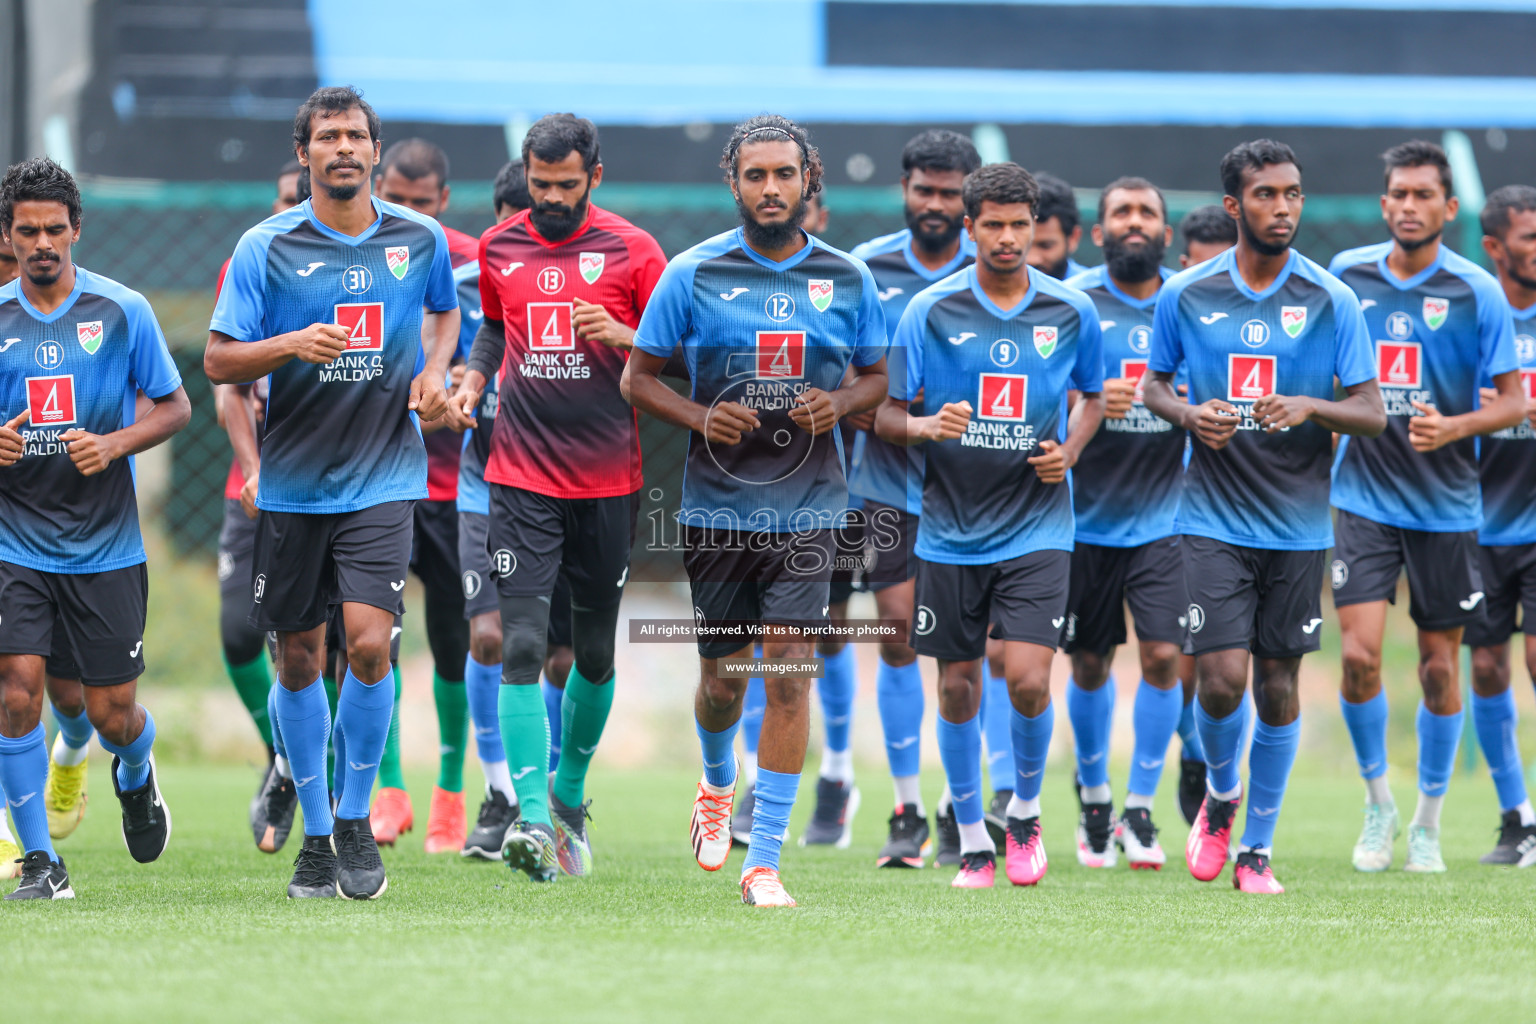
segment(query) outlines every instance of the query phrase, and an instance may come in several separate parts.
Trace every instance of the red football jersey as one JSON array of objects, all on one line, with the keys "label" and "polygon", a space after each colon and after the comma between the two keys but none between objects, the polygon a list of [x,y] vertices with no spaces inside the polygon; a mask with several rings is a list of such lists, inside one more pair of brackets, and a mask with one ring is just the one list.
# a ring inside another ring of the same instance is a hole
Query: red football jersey
[{"label": "red football jersey", "polygon": [[578,301],[602,305],[614,319],[635,328],[667,262],[656,240],[621,217],[593,206],[586,224],[569,238],[555,244],[538,235],[526,210],[488,230],[480,239],[480,288],[484,313],[505,323],[506,349],[500,372],[500,398],[485,475],[486,480],[560,498],[593,498],[631,494],[643,484],[637,415],[620,395],[619,384],[628,352],[578,337],[574,331],[573,308]]},{"label": "red football jersey", "polygon": [[[428,501],[451,501],[457,498],[460,453],[462,449],[462,435],[450,430],[443,429],[423,435],[428,459]],[[456,268],[478,259],[478,240],[443,224],[443,230],[447,239],[451,265]]]}]

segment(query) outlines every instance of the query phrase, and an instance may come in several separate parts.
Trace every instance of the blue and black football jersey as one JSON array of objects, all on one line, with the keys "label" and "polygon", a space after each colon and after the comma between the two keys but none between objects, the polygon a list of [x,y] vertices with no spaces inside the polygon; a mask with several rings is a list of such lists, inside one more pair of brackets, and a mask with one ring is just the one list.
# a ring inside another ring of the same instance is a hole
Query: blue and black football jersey
[{"label": "blue and black football jersey", "polygon": [[[1077,541],[1109,547],[1135,547],[1172,535],[1182,482],[1187,434],[1149,411],[1142,402],[1139,387],[1131,408],[1123,419],[1105,418],[1097,434],[1085,448],[1072,472]],[[1131,297],[1116,286],[1102,266],[1069,279],[1066,283],[1087,293],[1097,309],[1103,331],[1104,377],[1142,379],[1146,372],[1151,351],[1152,315],[1156,294],[1144,300]],[[1161,272],[1164,280],[1173,275],[1165,267]]]},{"label": "blue and black football jersey", "polygon": [[932,412],[948,403],[969,402],[974,410],[964,437],[927,443],[922,511],[915,551],[922,559],[949,564],[991,564],[1039,550],[1073,550],[1074,524],[1070,482],[1045,485],[1027,459],[1038,454],[1039,442],[1066,438],[1068,389],[1097,393],[1102,390],[1103,360],[1099,317],[1087,295],[1029,267],[1029,290],[1020,304],[1005,312],[983,293],[973,265],[920,292],[904,313],[892,345],[905,353],[905,376],[891,376],[890,396],[906,402],[923,389],[925,409]]},{"label": "blue and black football jersey", "polygon": [[[1479,439],[1483,520],[1478,543],[1489,546],[1536,544],[1536,433],[1527,419],[1514,426]],[[1520,366],[1523,390],[1529,402],[1536,395],[1536,305],[1523,310],[1513,310],[1514,350]],[[1492,386],[1491,378],[1483,381],[1484,386]]]},{"label": "blue and black football jersey", "polygon": [[[476,415],[477,426],[463,435],[456,502],[458,511],[489,515],[489,490],[484,474],[497,408],[499,380],[494,374],[486,383]],[[479,286],[480,262],[476,260],[454,268],[454,277],[458,292],[461,317],[461,335],[457,360],[467,360],[474,338],[484,317]]]},{"label": "blue and black football jersey", "polygon": [[[912,298],[923,289],[974,262],[974,244],[964,232],[960,237],[960,247],[955,257],[939,270],[928,270],[913,254],[911,229],[873,239],[854,248],[852,254],[866,262],[876,282],[887,329],[893,333]],[[919,515],[924,467],[922,446],[903,447],[885,442],[871,431],[860,431],[855,442],[848,484],[851,496],[869,499]],[[889,354],[888,371],[893,379],[906,373],[901,352],[894,347]],[[920,404],[913,413],[921,413]]]},{"label": "blue and black football jersey", "polygon": [[840,429],[812,437],[788,418],[796,396],[811,386],[830,392],[838,388],[849,365],[870,366],[885,356],[888,343],[876,285],[865,263],[809,235],[806,246],[782,263],[773,263],[748,247],[739,228],[698,244],[671,261],[651,297],[633,342],[637,348],[666,359],[681,342],[695,401],[708,406],[730,401],[752,408],[761,424],[735,446],[715,445],[698,433],[690,434],[679,517],[687,525],[766,532],[806,531],[844,525],[847,495]]},{"label": "blue and black football jersey", "polygon": [[359,236],[347,236],[319,222],[308,200],[249,229],[237,246],[209,328],[239,341],[258,341],[323,323],[341,323],[351,334],[347,351],[327,366],[291,360],[272,373],[262,439],[262,467],[256,505],[272,512],[343,513],[389,501],[426,499],[426,453],[416,416],[408,408],[410,384],[425,365],[422,340],[423,309],[443,313],[458,305],[448,246],[441,226],[431,218],[374,198],[375,222]]},{"label": "blue and black football jersey", "polygon": [[139,525],[132,458],[115,460],[102,473],[84,477],[74,465],[60,436],[74,429],[106,436],[134,422],[136,390],[158,400],[181,387],[181,379],[151,307],[143,296],[112,280],[77,267],[75,288],[63,304],[46,316],[33,308],[16,280],[0,288],[0,421],[7,422],[29,409],[30,417],[18,430],[26,442],[23,457],[0,474],[0,560],[39,571],[74,574],[102,572],[139,564],[146,560]]},{"label": "blue and black football jersey", "polygon": [[1335,376],[1348,388],[1375,378],[1367,328],[1354,293],[1317,264],[1291,249],[1284,271],[1261,293],[1250,288],[1236,269],[1235,250],[1229,251],[1173,276],[1161,288],[1155,308],[1150,372],[1173,373],[1183,365],[1188,373],[1191,405],[1219,398],[1237,407],[1242,420],[1227,446],[1217,452],[1193,438],[1176,524],[1178,532],[1213,538],[1230,544],[1272,550],[1322,550],[1333,544],[1329,499],[1332,435],[1313,421],[1270,435],[1251,416],[1253,402],[1269,393],[1333,400]]},{"label": "blue and black football jersey", "polygon": [[1408,280],[1401,280],[1386,267],[1390,241],[1337,254],[1329,268],[1358,296],[1374,346],[1377,373],[1389,422],[1378,438],[1341,437],[1333,467],[1332,502],[1336,507],[1387,525],[1424,531],[1458,532],[1476,529],[1482,521],[1476,438],[1467,437],[1429,453],[1416,452],[1409,441],[1409,420],[1417,414],[1411,402],[1432,404],[1445,416],[1461,415],[1479,408],[1479,380],[1517,369],[1509,306],[1495,277],[1442,245],[1434,263]]}]

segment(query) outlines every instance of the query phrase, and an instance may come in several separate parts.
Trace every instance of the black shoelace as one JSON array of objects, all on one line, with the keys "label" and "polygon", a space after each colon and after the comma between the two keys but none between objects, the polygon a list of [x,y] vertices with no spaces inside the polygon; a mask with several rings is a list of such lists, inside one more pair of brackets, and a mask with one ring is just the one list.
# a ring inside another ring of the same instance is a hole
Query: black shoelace
[{"label": "black shoelace", "polygon": [[1112,828],[1112,810],[1109,805],[1092,805],[1084,807],[1083,818],[1084,828],[1091,846],[1096,850],[1104,850],[1108,845]]},{"label": "black shoelace", "polygon": [[1025,819],[1009,819],[1007,832],[1020,847],[1026,847],[1040,832],[1038,816]]},{"label": "black shoelace", "polygon": [[905,839],[915,834],[919,828],[919,817],[914,813],[908,813],[904,808],[893,814],[888,821],[890,831],[892,838]]},{"label": "black shoelace", "polygon": [[968,871],[979,871],[995,863],[995,855],[985,851],[974,851],[962,854],[962,869]]},{"label": "black shoelace", "polygon": [[303,887],[309,888],[333,884],[335,880],[335,865],[328,849],[314,848],[307,846],[302,847],[294,863],[295,869],[294,882]]},{"label": "black shoelace", "polygon": [[[347,860],[354,864],[362,863],[364,867],[372,868],[381,862],[375,845],[365,841],[365,837],[362,828],[349,828],[338,831],[335,835],[338,860]],[[368,849],[373,846],[372,852]]]},{"label": "black shoelace", "polygon": [[1238,806],[1238,801],[1221,801],[1209,796],[1207,800],[1208,834],[1215,834],[1230,827]]},{"label": "black shoelace", "polygon": [[1150,816],[1144,809],[1136,809],[1126,814],[1124,820],[1142,846],[1147,847],[1151,846],[1154,841],[1158,830],[1153,826]]},{"label": "black shoelace", "polygon": [[493,791],[489,798],[482,803],[477,822],[477,827],[487,827],[493,825],[500,824],[505,817],[510,805],[499,791]]},{"label": "black shoelace", "polygon": [[52,869],[52,863],[44,851],[34,851],[22,859],[22,869],[18,888],[24,888],[38,886]]}]

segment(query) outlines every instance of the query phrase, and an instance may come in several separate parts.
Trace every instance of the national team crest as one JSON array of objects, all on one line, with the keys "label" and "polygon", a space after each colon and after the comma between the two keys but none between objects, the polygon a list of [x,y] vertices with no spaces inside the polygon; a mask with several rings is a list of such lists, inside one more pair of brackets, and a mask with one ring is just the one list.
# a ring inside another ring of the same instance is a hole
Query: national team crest
[{"label": "national team crest", "polygon": [[403,280],[408,271],[410,259],[408,246],[400,246],[396,247],[386,247],[385,252],[386,263],[389,270],[397,280]]},{"label": "national team crest", "polygon": [[579,271],[583,280],[590,284],[594,284],[602,275],[605,265],[605,253],[581,252],[579,256]]},{"label": "national team crest", "polygon": [[1042,358],[1048,358],[1056,349],[1058,342],[1058,328],[1054,326],[1034,326],[1033,331],[1033,345]]},{"label": "national team crest", "polygon": [[819,312],[825,312],[829,307],[833,299],[834,284],[833,280],[826,280],[810,279],[808,283],[808,291],[810,300],[814,308]]},{"label": "national team crest", "polygon": [[98,320],[89,322],[77,322],[77,337],[80,344],[87,354],[94,355],[98,350],[102,342],[104,334],[103,321]]},{"label": "national team crest", "polygon": [[1308,309],[1304,306],[1283,306],[1281,310],[1281,320],[1282,328],[1289,337],[1296,338],[1304,330],[1307,321]]},{"label": "national team crest", "polygon": [[1444,298],[1424,297],[1422,309],[1423,320],[1431,330],[1438,330],[1444,323],[1448,316],[1450,301]]}]

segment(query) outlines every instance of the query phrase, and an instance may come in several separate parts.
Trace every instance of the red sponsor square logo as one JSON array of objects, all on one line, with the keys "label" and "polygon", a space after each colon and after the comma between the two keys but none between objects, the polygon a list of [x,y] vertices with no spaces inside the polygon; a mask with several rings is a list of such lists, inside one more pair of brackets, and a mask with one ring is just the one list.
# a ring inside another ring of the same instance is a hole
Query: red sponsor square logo
[{"label": "red sponsor square logo", "polygon": [[757,378],[799,379],[804,378],[805,331],[758,331],[756,335],[757,342],[756,357],[756,374]]},{"label": "red sponsor square logo", "polygon": [[340,303],[335,305],[335,322],[348,332],[347,352],[382,351],[384,342],[384,325],[383,302],[369,303]]},{"label": "red sponsor square logo", "polygon": [[1252,402],[1265,395],[1275,393],[1276,367],[1276,357],[1268,356],[1229,354],[1229,390],[1227,398],[1232,402]]},{"label": "red sponsor square logo", "polygon": [[1028,375],[1018,374],[981,373],[980,378],[979,403],[977,413],[980,419],[1022,421],[1026,418]]},{"label": "red sponsor square logo", "polygon": [[75,423],[77,418],[73,375],[26,378],[30,426],[35,427],[46,427]]},{"label": "red sponsor square logo", "polygon": [[573,323],[573,304],[569,302],[536,302],[527,304],[527,331],[528,347],[530,351],[568,351],[575,349],[575,339]]},{"label": "red sponsor square logo", "polygon": [[1148,367],[1148,359],[1123,359],[1121,363],[1121,377],[1135,381],[1133,404],[1142,404],[1144,395],[1143,388],[1144,380]]},{"label": "red sponsor square logo", "polygon": [[1421,386],[1422,347],[1419,343],[1380,341],[1378,345],[1379,384],[1383,387],[1416,389]]}]

